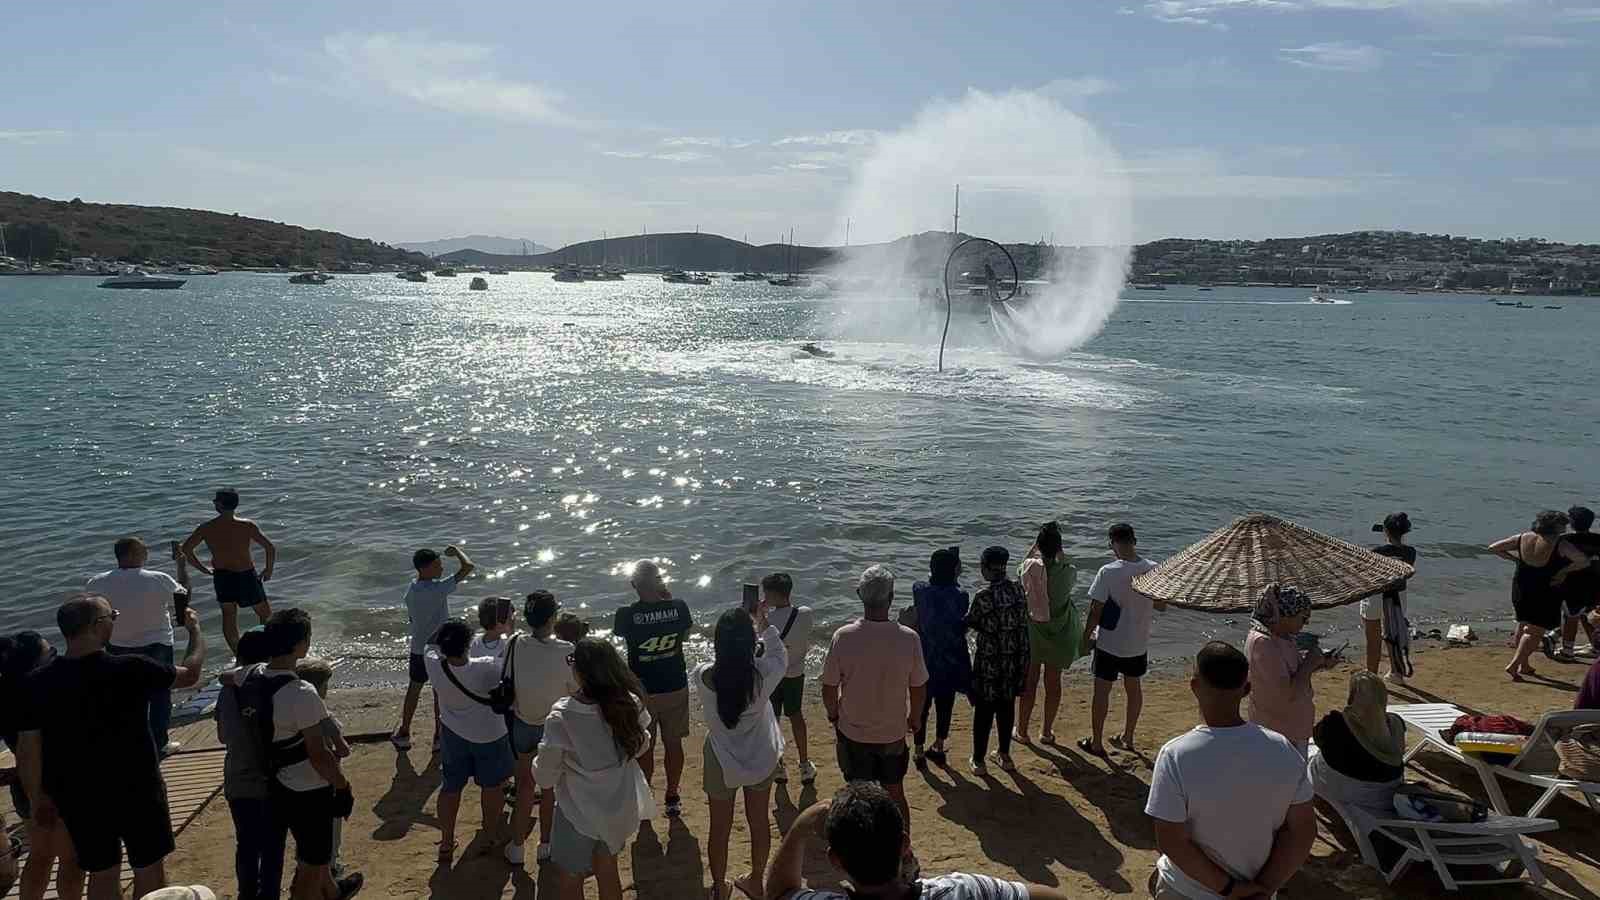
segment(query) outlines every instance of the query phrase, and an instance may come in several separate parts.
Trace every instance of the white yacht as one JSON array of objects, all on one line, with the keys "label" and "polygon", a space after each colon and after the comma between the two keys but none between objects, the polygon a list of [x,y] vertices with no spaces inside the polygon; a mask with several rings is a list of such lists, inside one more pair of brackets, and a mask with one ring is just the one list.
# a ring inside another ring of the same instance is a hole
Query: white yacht
[{"label": "white yacht", "polygon": [[186,283],[185,279],[152,276],[142,271],[137,270],[109,278],[97,285],[102,288],[123,289],[173,289],[180,288]]}]

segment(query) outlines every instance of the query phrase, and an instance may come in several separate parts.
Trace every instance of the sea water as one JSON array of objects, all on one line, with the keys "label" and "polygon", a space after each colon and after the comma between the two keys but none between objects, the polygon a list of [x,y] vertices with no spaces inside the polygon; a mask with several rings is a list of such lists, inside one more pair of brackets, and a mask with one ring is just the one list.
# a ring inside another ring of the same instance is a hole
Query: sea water
[{"label": "sea water", "polygon": [[[112,564],[112,541],[132,532],[159,549],[209,516],[211,492],[230,485],[280,549],[270,593],[276,606],[304,605],[316,618],[316,650],[331,655],[400,655],[406,626],[401,600],[416,547],[461,544],[485,573],[457,595],[457,610],[484,596],[547,588],[602,628],[628,596],[623,571],[636,557],[657,557],[703,627],[765,573],[788,570],[825,631],[855,616],[854,577],[869,564],[886,563],[898,574],[897,603],[906,602],[933,549],[959,543],[972,591],[981,549],[999,543],[1020,557],[1041,521],[1060,519],[1085,591],[1113,521],[1134,523],[1144,553],[1160,560],[1244,512],[1266,510],[1360,543],[1385,512],[1409,511],[1421,555],[1409,599],[1418,626],[1506,620],[1511,567],[1481,547],[1525,527],[1538,509],[1599,502],[1594,469],[1600,407],[1588,389],[1600,301],[1563,297],[1561,310],[1499,308],[1476,296],[1358,294],[1349,305],[1310,305],[1305,288],[1128,291],[1099,335],[1053,362],[1035,364],[996,347],[964,347],[942,377],[933,372],[937,347],[915,339],[828,340],[829,360],[797,352],[800,341],[835,331],[840,304],[761,284],[666,285],[647,275],[612,283],[556,284],[546,272],[491,276],[489,292],[468,292],[463,278],[412,284],[387,276],[341,276],[324,287],[288,285],[287,275],[237,274],[193,278],[177,292],[105,291],[86,278],[0,278],[0,511],[0,544],[14,582],[0,608],[0,629],[35,628],[54,636],[54,605]],[[1174,611],[1156,618],[1153,650],[1159,658],[1189,653],[1206,636],[1243,639],[1243,619]],[[1316,613],[1311,629],[1356,636],[1354,608]],[[215,643],[219,619],[209,583],[197,578],[195,606]]]}]

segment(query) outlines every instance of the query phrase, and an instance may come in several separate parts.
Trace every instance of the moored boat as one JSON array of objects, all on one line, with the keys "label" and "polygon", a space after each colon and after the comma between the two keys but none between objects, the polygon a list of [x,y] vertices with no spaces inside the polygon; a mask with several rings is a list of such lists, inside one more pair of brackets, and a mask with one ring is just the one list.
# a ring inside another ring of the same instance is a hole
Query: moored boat
[{"label": "moored boat", "polygon": [[142,271],[135,270],[124,274],[111,277],[101,282],[98,286],[102,288],[119,289],[174,289],[181,288],[187,280],[167,277],[152,276]]}]

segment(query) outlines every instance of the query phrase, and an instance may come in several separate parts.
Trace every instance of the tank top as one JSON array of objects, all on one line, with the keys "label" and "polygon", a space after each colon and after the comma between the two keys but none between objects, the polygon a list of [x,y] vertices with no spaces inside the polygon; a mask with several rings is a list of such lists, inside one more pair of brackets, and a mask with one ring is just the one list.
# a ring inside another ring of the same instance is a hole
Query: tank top
[{"label": "tank top", "polygon": [[1561,551],[1561,537],[1556,538],[1546,563],[1537,566],[1523,560],[1523,536],[1519,536],[1517,548],[1517,566],[1514,576],[1514,599],[1526,603],[1539,603],[1547,600],[1556,602],[1556,589],[1551,585],[1551,579],[1568,564]]}]

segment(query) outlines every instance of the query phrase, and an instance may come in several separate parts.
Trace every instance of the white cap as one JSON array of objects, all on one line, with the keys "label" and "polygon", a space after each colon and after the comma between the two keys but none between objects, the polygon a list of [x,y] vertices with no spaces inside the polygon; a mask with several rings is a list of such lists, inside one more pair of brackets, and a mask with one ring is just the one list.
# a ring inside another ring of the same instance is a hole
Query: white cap
[{"label": "white cap", "polygon": [[202,885],[193,885],[189,886],[169,886],[146,894],[139,900],[217,900],[216,894],[210,889]]}]

